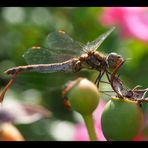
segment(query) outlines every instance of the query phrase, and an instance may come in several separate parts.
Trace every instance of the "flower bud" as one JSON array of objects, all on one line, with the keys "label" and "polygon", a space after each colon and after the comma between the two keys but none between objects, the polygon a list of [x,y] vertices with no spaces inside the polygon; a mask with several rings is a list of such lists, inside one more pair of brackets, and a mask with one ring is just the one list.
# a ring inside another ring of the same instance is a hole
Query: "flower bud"
[{"label": "flower bud", "polygon": [[83,115],[91,114],[96,108],[98,106],[99,100],[99,93],[97,88],[95,84],[84,78],[80,78],[76,80],[75,80],[72,87],[70,89],[67,93],[67,97],[70,104],[72,108],[73,109],[78,112],[82,114]]},{"label": "flower bud", "polygon": [[126,100],[127,99],[112,98],[105,106],[105,107],[102,113],[101,120],[102,129],[105,137],[106,137],[107,140],[133,140],[135,136],[139,133],[142,127],[143,121],[143,113],[138,103],[134,101]]}]

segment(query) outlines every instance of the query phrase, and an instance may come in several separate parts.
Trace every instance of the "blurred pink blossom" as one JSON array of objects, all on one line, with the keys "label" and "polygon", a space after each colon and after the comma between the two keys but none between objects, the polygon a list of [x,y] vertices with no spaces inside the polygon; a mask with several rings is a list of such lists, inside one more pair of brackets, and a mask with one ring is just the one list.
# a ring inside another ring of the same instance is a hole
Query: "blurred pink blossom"
[{"label": "blurred pink blossom", "polygon": [[143,130],[135,137],[133,141],[148,141],[148,131],[147,133],[148,129],[148,111],[147,109],[144,113],[144,121]]},{"label": "blurred pink blossom", "polygon": [[123,37],[133,37],[143,41],[148,42],[148,7],[107,7],[109,8],[104,8],[102,12],[100,19],[99,17],[99,22],[100,22],[105,26],[117,25],[119,28]]},{"label": "blurred pink blossom", "polygon": [[145,141],[145,138],[140,134],[136,136],[133,140],[134,141]]},{"label": "blurred pink blossom", "polygon": [[[101,100],[100,101],[100,102],[98,106],[93,115],[94,119],[96,132],[97,136],[97,139],[100,141],[106,141],[106,140],[102,132],[101,123],[101,116],[103,109],[105,105],[105,101]],[[81,124],[77,124],[75,127],[75,128],[74,138],[72,138],[76,141],[89,141],[89,139],[86,127],[85,126],[83,123],[79,123]]]}]

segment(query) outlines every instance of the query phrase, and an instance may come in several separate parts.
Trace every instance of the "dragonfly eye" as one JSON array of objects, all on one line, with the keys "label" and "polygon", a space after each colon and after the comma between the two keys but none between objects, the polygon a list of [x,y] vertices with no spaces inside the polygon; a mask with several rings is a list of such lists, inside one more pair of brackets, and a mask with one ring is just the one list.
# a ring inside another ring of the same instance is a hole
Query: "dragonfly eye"
[{"label": "dragonfly eye", "polygon": [[114,52],[111,52],[108,56],[108,58],[121,58],[121,55],[118,54]]},{"label": "dragonfly eye", "polygon": [[113,68],[117,66],[120,61],[123,61],[122,55],[121,57],[119,54],[113,52],[109,54],[107,58],[107,62],[109,66],[109,67]]}]

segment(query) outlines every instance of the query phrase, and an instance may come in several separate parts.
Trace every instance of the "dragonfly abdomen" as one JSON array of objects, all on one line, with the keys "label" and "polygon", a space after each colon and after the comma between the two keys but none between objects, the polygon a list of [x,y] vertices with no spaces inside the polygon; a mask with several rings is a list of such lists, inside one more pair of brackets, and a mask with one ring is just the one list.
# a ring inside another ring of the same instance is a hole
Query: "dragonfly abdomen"
[{"label": "dragonfly abdomen", "polygon": [[4,72],[8,74],[13,74],[11,75],[21,72],[34,72],[47,73],[51,73],[60,71],[67,72],[73,72],[75,71],[74,67],[75,69],[74,64],[74,60],[72,59],[61,63],[45,64],[32,65],[22,66],[14,67]]}]

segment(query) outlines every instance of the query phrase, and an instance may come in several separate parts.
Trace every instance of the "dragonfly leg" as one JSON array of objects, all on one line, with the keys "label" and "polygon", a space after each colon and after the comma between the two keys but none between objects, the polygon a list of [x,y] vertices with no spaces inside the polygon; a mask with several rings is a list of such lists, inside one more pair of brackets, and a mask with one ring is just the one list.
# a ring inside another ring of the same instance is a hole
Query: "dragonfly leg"
[{"label": "dragonfly leg", "polygon": [[101,80],[100,79],[100,83],[104,83],[109,84],[111,83]]},{"label": "dragonfly leg", "polygon": [[101,91],[103,92],[98,91],[101,93],[105,94],[107,96],[111,97],[111,95],[106,93],[106,92]]},{"label": "dragonfly leg", "polygon": [[104,70],[101,70],[98,76],[95,81],[95,83],[97,86],[98,88],[99,86],[99,82],[100,84],[101,79],[104,74],[106,70],[106,68],[102,69]]}]

